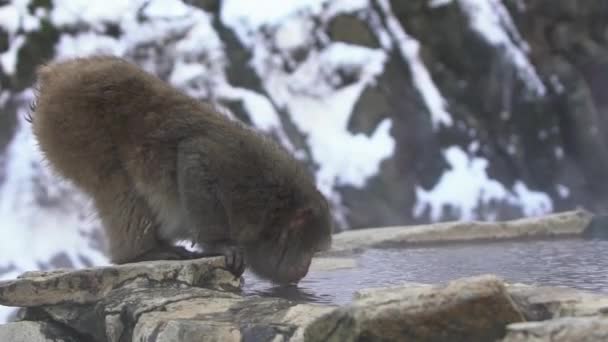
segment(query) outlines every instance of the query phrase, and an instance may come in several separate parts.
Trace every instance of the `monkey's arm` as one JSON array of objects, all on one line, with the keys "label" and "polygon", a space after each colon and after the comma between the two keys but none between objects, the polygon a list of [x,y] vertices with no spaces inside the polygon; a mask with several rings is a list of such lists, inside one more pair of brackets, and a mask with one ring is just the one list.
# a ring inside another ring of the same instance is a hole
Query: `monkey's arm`
[{"label": "monkey's arm", "polygon": [[231,239],[229,224],[224,206],[219,197],[218,190],[220,175],[216,174],[210,164],[214,162],[202,149],[204,142],[194,138],[181,142],[178,147],[177,176],[178,190],[181,204],[187,215],[187,221],[193,233],[193,238],[203,246],[207,254],[224,255],[226,259],[226,265],[235,275],[239,276],[243,273],[245,266],[243,253]]}]

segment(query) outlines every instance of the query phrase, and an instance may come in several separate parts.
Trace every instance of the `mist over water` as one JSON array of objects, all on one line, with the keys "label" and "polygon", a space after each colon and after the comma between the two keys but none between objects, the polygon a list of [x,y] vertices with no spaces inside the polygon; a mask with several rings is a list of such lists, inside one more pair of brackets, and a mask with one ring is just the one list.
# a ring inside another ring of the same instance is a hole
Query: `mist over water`
[{"label": "mist over water", "polygon": [[275,296],[299,301],[341,305],[351,302],[354,292],[361,289],[375,287],[383,287],[411,282],[418,283],[441,283],[463,277],[492,273],[502,277],[509,282],[520,282],[530,284],[556,286],[566,286],[591,291],[608,293],[608,241],[571,239],[563,240],[500,242],[467,245],[461,244],[449,246],[407,248],[401,249],[371,249],[356,257],[359,268],[330,271],[313,271],[295,287],[276,287],[247,273],[244,293],[249,295]]}]

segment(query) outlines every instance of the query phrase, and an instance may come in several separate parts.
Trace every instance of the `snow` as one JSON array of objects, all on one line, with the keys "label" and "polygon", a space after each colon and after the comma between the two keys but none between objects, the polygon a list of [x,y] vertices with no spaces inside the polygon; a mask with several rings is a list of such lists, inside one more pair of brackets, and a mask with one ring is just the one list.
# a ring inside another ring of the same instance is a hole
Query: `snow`
[{"label": "snow", "polygon": [[[375,79],[383,70],[387,55],[385,51],[336,42],[317,49],[309,49],[308,57],[291,72],[285,71],[283,67],[284,52],[303,46],[307,46],[312,38],[311,31],[314,25],[310,16],[321,11],[324,1],[289,1],[273,4],[271,11],[258,3],[243,3],[233,0],[223,1],[220,20],[235,31],[242,43],[252,49],[253,56],[251,64],[262,78],[263,84],[273,103],[281,109],[286,109],[291,115],[291,120],[305,136],[315,163],[319,165],[317,176],[318,185],[324,193],[329,194],[336,185],[351,185],[360,188],[372,176],[378,172],[381,161],[393,154],[395,144],[389,132],[391,125],[390,119],[382,121],[370,136],[350,133],[347,128],[348,122],[356,101],[366,86],[373,85]],[[328,1],[323,13],[328,16],[368,8],[368,0],[345,1]],[[336,74],[339,69],[357,76],[357,80],[352,84],[341,86]],[[273,37],[267,38],[263,32],[271,32]]]},{"label": "snow", "polygon": [[432,124],[436,129],[441,124],[448,126],[452,126],[452,120],[451,115],[445,109],[446,103],[437,87],[433,81],[425,65],[420,59],[419,52],[420,46],[419,42],[407,34],[403,29],[391,11],[388,0],[377,0],[384,12],[389,31],[396,41],[402,56],[408,63],[413,79],[415,85],[422,97],[431,115]]},{"label": "snow", "polygon": [[[301,132],[305,134],[313,157],[320,167],[317,173],[318,184],[325,192],[338,185],[364,186],[367,179],[377,173],[381,161],[393,154],[394,142],[389,132],[392,123],[388,119],[381,122],[370,136],[349,133],[347,127],[354,105],[367,85],[373,83],[375,79],[382,71],[387,56],[384,51],[336,42],[319,51],[311,51],[307,59],[303,62],[290,74],[277,67],[261,62],[257,64],[258,72],[265,75],[264,82],[275,103],[291,112],[291,119]],[[351,71],[358,76],[358,80],[352,84],[341,87],[328,75],[335,75],[338,69]]]},{"label": "snow", "polygon": [[[108,264],[107,258],[93,243],[91,237],[99,225],[86,206],[81,204],[87,200],[76,191],[43,169],[43,162],[41,154],[37,147],[28,124],[23,119],[26,113],[22,110],[18,114],[20,119],[16,134],[7,149],[5,170],[7,175],[0,188],[0,216],[2,220],[0,227],[0,269],[15,269],[11,272],[0,275],[4,279],[10,279],[27,270],[35,270],[46,267],[50,258],[61,253],[65,254],[75,267]],[[9,313],[13,312],[15,308],[7,308],[0,306],[0,323],[5,322]],[[59,206],[51,205],[47,206],[38,204],[38,196],[43,196],[51,202],[58,202]],[[29,93],[26,99],[32,99]]]},{"label": "snow", "polygon": [[552,201],[548,195],[544,193],[530,190],[522,181],[515,181],[513,188],[513,194],[507,197],[508,202],[514,205],[521,206],[524,216],[537,216],[549,213],[553,210],[553,205]]},{"label": "snow", "polygon": [[565,154],[565,153],[562,147],[558,146],[556,148],[555,146],[554,154],[557,159],[563,159]]},{"label": "snow", "polygon": [[549,78],[550,83],[553,88],[556,94],[561,94],[564,92],[565,88],[564,86],[557,75],[551,75]]},{"label": "snow", "polygon": [[0,25],[4,30],[10,34],[14,34],[18,30],[20,22],[20,15],[19,10],[16,6],[6,5],[0,7]]},{"label": "snow", "polygon": [[[77,195],[71,200],[65,198],[62,192],[74,190],[51,175],[41,187],[37,182],[40,176],[40,169],[43,162],[41,154],[37,147],[28,123],[23,120],[26,111],[21,111],[18,130],[6,153],[6,178],[0,188],[0,216],[2,220],[0,227],[0,236],[12,238],[0,240],[0,268],[9,267],[8,261],[20,270],[37,269],[41,263],[49,257],[60,252],[65,252],[78,267],[79,255],[84,255],[92,259],[93,264],[105,263],[106,259],[100,251],[83,244],[83,236],[95,228],[96,222],[81,205],[82,197]],[[44,196],[52,200],[62,200],[60,206],[39,206],[37,196]],[[21,255],[20,259],[12,259],[16,255]],[[35,238],[39,233],[45,238]]]},{"label": "snow", "polygon": [[270,2],[260,2],[237,0],[223,0],[220,14],[220,18],[224,24],[234,29],[241,42],[247,46],[251,47],[255,42],[255,36],[264,28],[289,25],[290,21],[308,18],[313,15],[332,17],[340,13],[346,13],[364,9],[370,6],[369,0],[289,0]]},{"label": "snow", "polygon": [[448,5],[452,3],[453,3],[454,0],[430,0],[429,5],[429,7],[434,8],[435,8]]},{"label": "snow", "polygon": [[301,0],[261,1],[223,0],[221,10],[221,19],[223,23],[232,27],[246,28],[249,30],[240,32],[252,32],[264,26],[269,26],[281,24],[283,19],[293,15],[304,12],[311,13],[319,13],[325,0]]},{"label": "snow", "polygon": [[290,100],[289,107],[294,122],[299,128],[307,133],[308,142],[315,160],[319,162],[319,169],[317,173],[317,179],[320,186],[326,191],[337,185],[351,185],[357,187],[363,187],[368,178],[376,174],[379,170],[380,162],[393,154],[395,143],[390,134],[391,121],[387,118],[381,122],[370,137],[363,134],[351,134],[346,129],[346,121],[352,109],[353,100],[359,97],[362,88],[353,85],[324,97],[322,101],[304,97],[295,97]]},{"label": "snow", "polygon": [[570,189],[566,186],[562,184],[556,184],[556,190],[558,194],[561,198],[566,198],[570,196]]},{"label": "snow", "polygon": [[196,63],[176,63],[168,81],[177,86],[184,85],[196,78],[201,76],[207,74],[207,69],[204,65]]},{"label": "snow", "polygon": [[58,26],[65,26],[80,23],[86,23],[93,26],[106,22],[115,22],[126,13],[134,13],[142,6],[142,1],[118,0],[95,1],[83,0],[61,0],[59,1],[54,1],[51,15],[51,19],[54,24]]},{"label": "snow", "polygon": [[86,32],[73,35],[61,35],[59,41],[56,46],[56,59],[61,60],[76,57],[82,57],[95,54],[122,55],[125,51],[125,45],[118,40],[112,37],[104,36],[91,32]]},{"label": "snow", "polygon": [[551,212],[553,208],[552,200],[546,194],[530,190],[522,181],[516,181],[511,192],[497,181],[489,178],[486,171],[489,162],[482,158],[470,156],[459,147],[451,146],[443,151],[444,157],[452,168],[443,174],[433,189],[427,191],[420,187],[416,188],[417,202],[414,208],[414,215],[420,217],[429,208],[432,221],[441,220],[444,207],[449,206],[457,210],[461,220],[472,220],[477,217],[475,211],[481,205],[502,201],[521,208],[526,216],[533,216]]},{"label": "snow", "polygon": [[226,100],[238,101],[242,101],[245,109],[250,116],[253,126],[262,131],[276,136],[281,144],[298,158],[303,159],[305,156],[303,151],[296,150],[289,138],[283,129],[280,118],[273,105],[268,98],[251,90],[243,88],[233,87],[226,83],[218,89],[218,93]]},{"label": "snow", "polygon": [[509,59],[515,66],[519,72],[520,76],[526,83],[529,88],[537,95],[542,96],[546,94],[546,89],[535,69],[526,56],[526,52],[529,48],[525,42],[521,37],[508,12],[500,0],[458,0],[459,4],[468,17],[472,28],[491,44],[503,47]]},{"label": "snow", "polygon": [[2,68],[4,72],[10,75],[14,73],[16,69],[17,61],[17,54],[19,50],[25,42],[25,38],[21,35],[15,37],[11,42],[10,46],[8,50],[0,54],[0,63]]},{"label": "snow", "polygon": [[144,12],[146,15],[153,18],[182,17],[188,16],[188,15],[191,10],[192,9],[181,1],[153,0],[151,0],[146,6]]},{"label": "snow", "polygon": [[280,26],[275,34],[274,40],[276,47],[284,51],[288,51],[293,50],[299,47],[303,47],[307,46],[312,42],[314,26],[310,20],[288,20],[285,24]]}]

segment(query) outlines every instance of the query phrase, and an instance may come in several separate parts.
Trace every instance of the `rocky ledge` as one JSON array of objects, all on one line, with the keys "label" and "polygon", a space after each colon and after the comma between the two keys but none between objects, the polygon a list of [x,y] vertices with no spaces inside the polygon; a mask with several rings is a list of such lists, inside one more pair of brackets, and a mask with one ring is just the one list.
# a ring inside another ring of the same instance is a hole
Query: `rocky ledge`
[{"label": "rocky ledge", "polygon": [[[222,257],[184,261],[161,261],[74,270],[57,270],[50,272],[29,272],[14,280],[0,282],[0,304],[21,307],[17,321],[0,326],[0,341],[309,341],[352,341],[357,340],[420,341],[608,341],[608,296],[565,288],[509,284],[493,274],[459,279],[443,284],[407,284],[386,288],[359,290],[349,305],[337,306],[300,302],[279,298],[244,295],[241,291],[242,279],[237,279],[225,270]],[[336,236],[335,253],[364,248],[381,246],[388,242],[399,243],[460,241],[473,239],[508,238],[581,234],[598,225],[595,218],[585,212],[579,211],[559,214],[541,218],[499,223],[443,224],[409,228],[387,228],[386,234],[378,236],[378,230],[368,230],[368,238],[364,239],[365,231],[343,233]],[[331,257],[320,257],[312,266],[328,270],[333,262]],[[343,262],[343,267],[357,267]]]}]

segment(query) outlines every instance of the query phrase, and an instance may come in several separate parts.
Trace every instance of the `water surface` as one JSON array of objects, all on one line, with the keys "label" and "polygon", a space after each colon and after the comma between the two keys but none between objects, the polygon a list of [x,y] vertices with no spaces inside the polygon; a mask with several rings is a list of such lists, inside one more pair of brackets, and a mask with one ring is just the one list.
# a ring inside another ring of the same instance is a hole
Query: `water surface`
[{"label": "water surface", "polygon": [[521,282],[530,284],[567,286],[591,291],[608,293],[608,240],[592,240],[572,239],[566,240],[527,241],[446,245],[434,247],[423,247],[396,249],[371,249],[355,257],[359,268],[328,271],[313,271],[295,287],[276,287],[246,272],[244,293],[250,295],[276,296],[294,300],[331,304],[345,304],[351,301],[354,292],[363,288],[388,286],[402,284],[406,282],[427,283],[441,283],[458,278],[490,273],[496,274],[511,282]]}]

